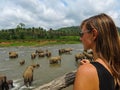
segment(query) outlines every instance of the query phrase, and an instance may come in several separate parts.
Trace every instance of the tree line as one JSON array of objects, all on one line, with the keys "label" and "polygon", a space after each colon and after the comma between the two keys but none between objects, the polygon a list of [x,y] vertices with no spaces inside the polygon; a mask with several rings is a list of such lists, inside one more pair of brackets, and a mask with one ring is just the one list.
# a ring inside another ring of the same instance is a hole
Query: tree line
[{"label": "tree line", "polygon": [[[4,29],[0,30],[0,40],[31,40],[46,39],[67,39],[64,37],[70,37],[79,39],[79,26],[75,26],[67,27],[60,28],[56,30],[54,30],[51,28],[48,30],[45,29],[41,27],[37,27],[25,28],[25,24],[21,23],[20,23],[15,27],[17,28],[9,29]],[[120,31],[120,28],[117,29]]]},{"label": "tree line", "polygon": [[66,27],[55,30],[54,31],[51,27],[49,30],[47,30],[41,27],[36,27],[38,28],[34,27],[28,28],[23,27],[26,26],[22,23],[21,22],[18,26],[17,24],[17,27],[12,29],[4,29],[0,30],[0,40],[29,40],[33,39],[31,40],[38,39],[58,39],[62,37],[63,36],[78,36],[79,28],[78,26]]}]

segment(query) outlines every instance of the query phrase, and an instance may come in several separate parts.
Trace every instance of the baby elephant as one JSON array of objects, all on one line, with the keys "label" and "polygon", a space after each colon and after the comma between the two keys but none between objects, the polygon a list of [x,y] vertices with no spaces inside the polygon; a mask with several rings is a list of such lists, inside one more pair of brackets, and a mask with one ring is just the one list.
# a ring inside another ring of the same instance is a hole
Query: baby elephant
[{"label": "baby elephant", "polygon": [[19,63],[20,65],[24,65],[25,64],[25,60],[21,60]]},{"label": "baby elephant", "polygon": [[24,82],[24,86],[25,84],[28,88],[28,84],[30,87],[33,81],[33,73],[34,67],[30,65],[30,66],[27,67],[23,74]]}]

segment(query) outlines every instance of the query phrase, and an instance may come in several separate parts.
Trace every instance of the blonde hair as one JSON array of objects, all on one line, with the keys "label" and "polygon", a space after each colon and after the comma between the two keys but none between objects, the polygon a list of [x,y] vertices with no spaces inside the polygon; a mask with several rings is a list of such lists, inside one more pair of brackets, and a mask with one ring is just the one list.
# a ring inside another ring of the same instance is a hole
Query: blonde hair
[{"label": "blonde hair", "polygon": [[82,28],[84,24],[85,26],[88,30],[91,30],[96,29],[98,31],[98,35],[95,41],[96,43],[96,51],[99,58],[103,58],[106,60],[103,62],[107,63],[108,67],[110,67],[111,70],[114,78],[115,80],[118,84],[119,86],[120,84],[120,41],[118,31],[116,26],[111,17],[103,13],[98,15],[97,15],[89,18],[83,21],[80,27]]}]

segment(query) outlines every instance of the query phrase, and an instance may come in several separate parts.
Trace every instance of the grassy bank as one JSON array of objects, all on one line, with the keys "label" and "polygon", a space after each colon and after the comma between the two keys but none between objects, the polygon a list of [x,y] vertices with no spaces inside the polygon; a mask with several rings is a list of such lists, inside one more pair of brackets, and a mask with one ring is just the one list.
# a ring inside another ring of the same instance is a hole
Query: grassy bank
[{"label": "grassy bank", "polygon": [[18,46],[40,46],[49,45],[62,44],[74,44],[81,43],[79,41],[75,41],[61,40],[28,40],[26,41],[22,40],[18,40],[14,41],[13,40],[9,41],[0,41],[0,47],[5,47]]}]

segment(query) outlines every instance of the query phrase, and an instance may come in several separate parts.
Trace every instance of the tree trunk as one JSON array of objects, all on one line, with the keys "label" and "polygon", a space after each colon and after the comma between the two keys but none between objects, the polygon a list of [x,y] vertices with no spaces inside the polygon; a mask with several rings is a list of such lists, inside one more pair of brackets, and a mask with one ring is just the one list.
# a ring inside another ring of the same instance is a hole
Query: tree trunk
[{"label": "tree trunk", "polygon": [[64,75],[58,78],[57,78],[46,84],[42,85],[35,89],[33,90],[62,90],[64,88],[68,87],[68,86],[73,84],[75,79],[76,70],[73,71],[68,73],[67,73]]}]

